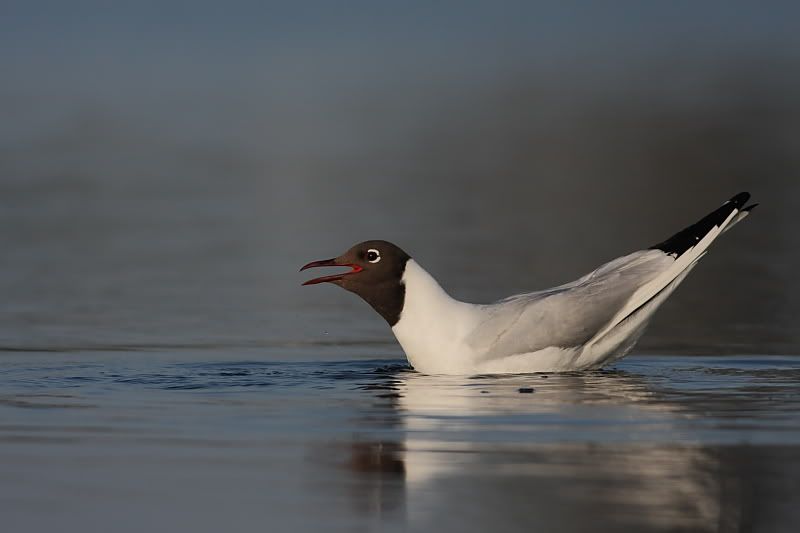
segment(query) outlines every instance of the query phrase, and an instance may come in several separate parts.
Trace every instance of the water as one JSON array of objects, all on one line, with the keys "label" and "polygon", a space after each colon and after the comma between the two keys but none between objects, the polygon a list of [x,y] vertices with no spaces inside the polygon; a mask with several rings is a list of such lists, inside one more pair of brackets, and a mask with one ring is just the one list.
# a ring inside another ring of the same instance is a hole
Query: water
[{"label": "water", "polygon": [[788,357],[632,357],[608,371],[563,375],[477,376],[470,378],[429,377],[414,373],[400,359],[294,363],[232,358],[202,353],[6,355],[0,361],[0,504],[8,531],[106,531],[178,530],[365,531],[373,530],[516,531],[523,529],[674,531],[793,531],[799,517],[800,441],[800,363]]}]

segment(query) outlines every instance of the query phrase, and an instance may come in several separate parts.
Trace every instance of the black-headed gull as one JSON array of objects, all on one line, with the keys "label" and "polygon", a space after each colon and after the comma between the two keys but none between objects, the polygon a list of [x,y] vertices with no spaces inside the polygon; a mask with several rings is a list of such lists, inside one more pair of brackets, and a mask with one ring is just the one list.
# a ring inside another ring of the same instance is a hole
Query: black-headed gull
[{"label": "black-headed gull", "polygon": [[434,278],[403,250],[390,242],[378,240],[361,242],[337,258],[308,263],[300,270],[325,266],[351,267],[347,272],[308,280],[304,285],[330,282],[357,294],[373,307],[389,324],[412,366],[418,371],[429,374],[461,374],[569,371],[598,368],[619,359],[629,352],[639,338],[652,315],[703,256],[711,242],[745,217],[755,205],[744,206],[751,195],[743,191],[702,219],[655,246],[613,260],[575,281],[554,288],[512,296],[494,303],[484,305],[461,302],[449,296]]}]

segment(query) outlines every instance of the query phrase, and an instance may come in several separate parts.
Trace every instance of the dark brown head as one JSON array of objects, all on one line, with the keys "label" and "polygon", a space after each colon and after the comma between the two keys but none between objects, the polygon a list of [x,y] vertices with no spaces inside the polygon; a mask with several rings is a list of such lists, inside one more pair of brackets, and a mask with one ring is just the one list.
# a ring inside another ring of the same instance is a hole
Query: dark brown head
[{"label": "dark brown head", "polygon": [[403,308],[405,289],[402,280],[407,261],[411,258],[401,249],[388,241],[373,240],[360,243],[352,247],[341,256],[331,259],[311,262],[302,267],[301,271],[311,268],[327,266],[350,267],[350,271],[317,278],[307,281],[303,285],[323,283],[332,283],[358,295],[368,303],[392,326],[397,323]]}]

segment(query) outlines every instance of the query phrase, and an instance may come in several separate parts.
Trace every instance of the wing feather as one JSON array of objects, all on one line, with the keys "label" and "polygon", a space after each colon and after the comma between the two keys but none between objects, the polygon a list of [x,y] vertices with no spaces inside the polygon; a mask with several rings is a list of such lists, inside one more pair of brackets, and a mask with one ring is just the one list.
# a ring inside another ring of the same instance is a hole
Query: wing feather
[{"label": "wing feather", "polygon": [[550,347],[573,347],[582,346],[593,338],[612,320],[640,288],[660,276],[674,264],[676,260],[659,250],[644,250],[615,259],[574,282],[543,291],[517,295],[484,307],[484,319],[470,335],[466,342],[477,352],[489,355],[493,358],[533,352]]}]

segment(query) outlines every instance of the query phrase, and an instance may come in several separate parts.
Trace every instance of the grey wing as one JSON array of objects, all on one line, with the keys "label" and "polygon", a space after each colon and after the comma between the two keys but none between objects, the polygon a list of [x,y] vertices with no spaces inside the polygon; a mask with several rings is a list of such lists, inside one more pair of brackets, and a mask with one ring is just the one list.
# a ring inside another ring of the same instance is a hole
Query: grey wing
[{"label": "grey wing", "polygon": [[640,287],[653,280],[674,264],[674,260],[660,250],[645,250],[615,259],[576,281],[568,284],[543,291],[514,296],[482,307],[484,318],[466,340],[478,352],[494,358],[534,352],[549,347],[575,347],[584,345],[613,320]]}]

